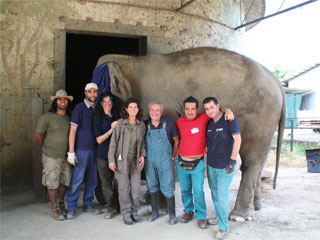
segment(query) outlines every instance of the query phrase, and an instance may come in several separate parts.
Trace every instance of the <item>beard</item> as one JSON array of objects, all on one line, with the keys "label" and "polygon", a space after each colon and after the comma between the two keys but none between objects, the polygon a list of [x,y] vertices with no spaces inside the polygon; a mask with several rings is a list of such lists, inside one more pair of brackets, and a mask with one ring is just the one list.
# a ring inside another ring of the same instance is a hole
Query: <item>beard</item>
[{"label": "beard", "polygon": [[57,109],[62,110],[66,110],[68,105],[66,104],[57,104]]},{"label": "beard", "polygon": [[86,100],[92,103],[95,103],[96,99],[95,97],[93,101],[92,99],[87,97],[86,99],[88,99]]},{"label": "beard", "polygon": [[58,106],[57,105],[57,109],[62,110],[66,110],[67,109],[67,105],[61,106],[62,105]]}]

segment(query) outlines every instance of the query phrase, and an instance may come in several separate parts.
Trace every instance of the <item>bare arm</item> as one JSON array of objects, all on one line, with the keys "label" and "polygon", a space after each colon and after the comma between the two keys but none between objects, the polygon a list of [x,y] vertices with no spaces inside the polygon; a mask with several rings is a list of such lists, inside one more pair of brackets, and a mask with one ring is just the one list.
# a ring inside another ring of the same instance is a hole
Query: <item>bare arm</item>
[{"label": "bare arm", "polygon": [[176,136],[172,138],[174,142],[174,144],[172,152],[172,157],[173,157],[175,158],[178,152],[179,140],[179,135]]},{"label": "bare arm", "polygon": [[239,134],[235,134],[237,135],[233,135],[234,141],[233,146],[232,153],[230,158],[233,160],[236,160],[237,158],[237,156],[240,150],[241,142],[241,135]]},{"label": "bare arm", "polygon": [[226,113],[225,116],[225,120],[229,120],[230,121],[234,120],[234,115],[232,111],[230,110],[232,109],[224,108],[220,108],[221,111]]},{"label": "bare arm", "polygon": [[73,124],[70,124],[69,139],[69,152],[73,152],[72,153],[74,152],[75,139],[78,126]]},{"label": "bare arm", "polygon": [[117,124],[117,121],[116,121],[111,124],[111,128],[105,133],[104,134],[97,137],[96,140],[98,144],[100,144],[107,140],[111,135]]},{"label": "bare arm", "polygon": [[39,132],[38,132],[36,129],[34,138],[36,142],[36,143],[40,145],[41,148],[43,144],[43,134]]}]

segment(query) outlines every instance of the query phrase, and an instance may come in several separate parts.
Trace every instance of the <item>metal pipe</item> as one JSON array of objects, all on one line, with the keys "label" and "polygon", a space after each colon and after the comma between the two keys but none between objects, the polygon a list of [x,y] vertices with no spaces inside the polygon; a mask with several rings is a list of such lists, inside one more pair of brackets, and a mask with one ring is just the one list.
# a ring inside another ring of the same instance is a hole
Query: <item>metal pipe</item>
[{"label": "metal pipe", "polygon": [[318,1],[319,0],[312,0],[305,2],[294,6],[278,12],[264,17],[259,18],[250,22],[243,24],[233,29],[236,30],[237,30],[248,25],[258,22],[262,20],[264,20],[268,18],[273,17],[277,15],[281,14],[285,12],[290,11],[294,9],[298,8],[311,3]]},{"label": "metal pipe", "polygon": [[293,152],[293,148],[294,136],[293,137],[294,133],[294,121],[292,118],[291,123],[291,139],[290,148],[290,152]]},{"label": "metal pipe", "polygon": [[178,12],[184,8],[188,5],[195,1],[196,0],[190,0],[190,1],[182,5],[182,6],[175,10]]}]

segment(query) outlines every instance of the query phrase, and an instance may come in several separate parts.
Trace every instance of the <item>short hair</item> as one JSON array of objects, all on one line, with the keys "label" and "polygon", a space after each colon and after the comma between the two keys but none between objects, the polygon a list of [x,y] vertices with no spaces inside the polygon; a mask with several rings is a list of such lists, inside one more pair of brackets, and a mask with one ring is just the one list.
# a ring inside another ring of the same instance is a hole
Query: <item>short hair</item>
[{"label": "short hair", "polygon": [[212,101],[213,101],[215,105],[218,105],[218,100],[214,97],[208,97],[203,100],[203,105],[208,103]]},{"label": "short hair", "polygon": [[197,99],[192,96],[190,96],[186,98],[183,103],[185,107],[185,103],[196,103],[196,106],[198,109],[199,105],[198,107],[199,104]]},{"label": "short hair", "polygon": [[149,110],[150,108],[150,106],[156,104],[160,105],[162,112],[164,109],[163,104],[159,101],[153,101],[151,102],[150,102],[148,106],[149,106]]},{"label": "short hair", "polygon": [[120,113],[120,117],[123,119],[128,119],[129,116],[126,110],[127,107],[128,109],[129,104],[132,103],[136,103],[139,109],[139,110],[137,114],[136,118],[141,121],[143,118],[143,112],[141,107],[137,99],[133,98],[128,98],[124,105],[123,106]]}]

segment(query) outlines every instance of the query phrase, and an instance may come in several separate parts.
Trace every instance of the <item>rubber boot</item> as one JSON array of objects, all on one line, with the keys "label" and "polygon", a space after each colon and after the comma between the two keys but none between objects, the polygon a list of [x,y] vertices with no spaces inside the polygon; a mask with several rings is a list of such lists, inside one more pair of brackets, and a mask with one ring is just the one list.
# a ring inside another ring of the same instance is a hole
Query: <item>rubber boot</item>
[{"label": "rubber boot", "polygon": [[157,193],[152,193],[150,194],[151,198],[151,200],[152,214],[149,216],[148,221],[151,222],[155,220],[155,219],[159,217],[159,192],[155,192]]},{"label": "rubber boot", "polygon": [[170,197],[172,198],[167,198],[167,203],[169,215],[169,224],[172,225],[173,225],[177,223],[175,211],[175,197]]}]

